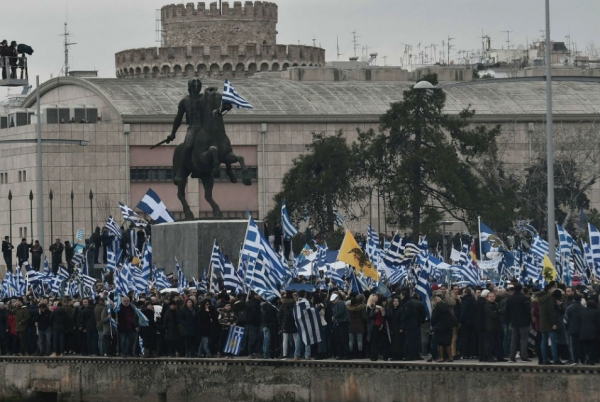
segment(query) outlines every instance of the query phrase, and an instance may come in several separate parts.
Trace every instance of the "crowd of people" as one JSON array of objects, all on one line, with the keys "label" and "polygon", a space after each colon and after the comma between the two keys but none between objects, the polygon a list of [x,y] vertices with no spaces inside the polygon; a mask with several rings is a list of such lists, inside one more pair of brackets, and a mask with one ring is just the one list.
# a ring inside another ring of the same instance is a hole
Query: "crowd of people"
[{"label": "crowd of people", "polygon": [[[524,287],[516,281],[503,289],[489,283],[486,288],[451,286],[432,284],[431,311],[429,319],[426,304],[411,287],[395,286],[389,298],[374,292],[348,294],[341,289],[283,291],[280,297],[268,303],[255,293],[234,295],[226,291],[200,293],[193,287],[185,289],[183,293],[151,291],[146,295],[123,297],[117,303],[117,313],[113,293],[99,281],[95,298],[62,297],[55,296],[36,298],[30,293],[25,297],[5,299],[0,304],[0,352],[4,355],[40,355],[53,356],[70,355],[139,357],[232,358],[222,352],[231,326],[240,326],[246,329],[239,356],[270,359],[354,359],[452,362],[458,359],[500,363],[537,360],[538,364],[595,364],[598,360],[598,345],[600,341],[600,311],[597,307],[599,291],[598,286],[565,287],[552,282],[543,289]],[[293,314],[294,306],[308,302],[317,310],[320,323],[320,341],[312,345],[306,344]]]},{"label": "crowd of people", "polygon": [[32,55],[33,51],[31,47],[24,44],[19,44],[15,41],[11,41],[10,46],[7,40],[2,40],[0,43],[0,67],[2,71],[2,79],[10,78],[15,79],[17,78],[17,69],[20,68],[21,72],[20,78],[23,79],[23,70],[26,68],[24,54]]}]

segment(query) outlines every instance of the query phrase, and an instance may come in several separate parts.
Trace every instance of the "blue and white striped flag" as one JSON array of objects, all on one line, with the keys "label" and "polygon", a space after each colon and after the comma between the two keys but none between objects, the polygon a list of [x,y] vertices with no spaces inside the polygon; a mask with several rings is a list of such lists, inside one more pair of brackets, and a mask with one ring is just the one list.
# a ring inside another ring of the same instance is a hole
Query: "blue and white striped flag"
[{"label": "blue and white striped flag", "polygon": [[142,276],[143,280],[149,281],[151,276],[152,258],[152,246],[149,238],[144,245],[143,253]]},{"label": "blue and white striped flag", "polygon": [[293,225],[288,214],[285,200],[284,199],[282,203],[281,214],[281,220],[284,234],[286,238],[290,238],[296,235],[298,232],[297,228]]},{"label": "blue and white striped flag", "polygon": [[119,203],[119,204],[122,216],[125,221],[130,221],[136,226],[146,227],[146,222],[136,213],[130,208],[126,205],[120,202]]},{"label": "blue and white striped flag", "polygon": [[462,275],[464,281],[467,281],[474,286],[479,286],[482,284],[480,272],[480,268],[476,267],[469,249],[469,247],[467,244],[463,244],[460,261],[460,272]]},{"label": "blue and white striped flag", "polygon": [[122,236],[121,230],[119,226],[115,221],[111,215],[108,219],[105,226],[106,226],[110,234],[116,238],[116,239],[121,240]]},{"label": "blue and white striped flag", "polygon": [[549,247],[548,242],[542,239],[539,235],[535,234],[533,238],[533,241],[531,247],[531,253],[542,259],[544,258],[544,255],[549,255]]},{"label": "blue and white striped flag", "polygon": [[78,229],[76,236],[76,239],[82,241],[83,241],[84,235],[84,230],[82,229]]},{"label": "blue and white striped flag", "polygon": [[274,282],[267,262],[262,251],[259,251],[257,258],[249,263],[248,270],[246,277],[246,282],[250,288],[266,300],[270,301],[277,297],[281,297],[280,293],[275,282]]},{"label": "blue and white striped flag", "polygon": [[597,271],[600,266],[600,232],[595,226],[588,222],[588,227],[589,239],[590,243],[589,245],[591,252],[592,258]]},{"label": "blue and white striped flag", "polygon": [[379,262],[379,257],[381,251],[379,247],[379,237],[377,233],[370,224],[368,224],[367,233],[367,255],[374,266],[377,266]]},{"label": "blue and white striped flag", "polygon": [[168,210],[165,205],[155,191],[150,188],[148,190],[139,203],[138,202],[137,208],[143,211],[151,217],[155,221],[158,223],[170,223],[175,221],[172,215]]},{"label": "blue and white striped flag", "polygon": [[389,283],[392,284],[402,283],[407,277],[407,271],[405,267],[401,266],[395,270],[388,278]]},{"label": "blue and white striped flag", "polygon": [[321,342],[321,322],[319,314],[315,308],[310,306],[310,304],[308,300],[304,298],[300,298],[296,303],[293,309],[293,316],[300,336],[304,344],[308,347],[311,345]]},{"label": "blue and white striped flag", "polygon": [[177,258],[175,258],[177,275],[178,281],[178,292],[181,293],[183,292],[183,288],[188,286],[188,284],[181,268],[178,262]]},{"label": "blue and white striped flag", "polygon": [[423,303],[425,307],[427,318],[430,319],[432,310],[431,301],[431,289],[429,279],[429,273],[427,269],[424,265],[417,277],[417,283],[414,290],[420,296]]},{"label": "blue and white striped flag", "polygon": [[155,285],[156,288],[159,289],[171,288],[171,284],[170,282],[162,270],[157,269],[156,268],[154,277]]},{"label": "blue and white striped flag", "polygon": [[223,351],[225,353],[236,355],[239,355],[243,341],[245,333],[244,328],[240,326],[231,326],[229,332]]},{"label": "blue and white striped flag", "polygon": [[[276,285],[280,285],[288,275],[288,269],[284,267],[280,258],[270,245],[269,243],[257,226],[252,217],[249,217],[249,220],[246,234],[242,249],[242,258],[248,259],[249,266],[253,264],[253,261],[257,259],[259,252],[262,252],[265,261],[269,268],[269,272],[272,280]],[[249,277],[249,272],[245,275]]]},{"label": "blue and white striped flag", "polygon": [[339,227],[344,227],[345,218],[336,210],[334,212],[334,223]]},{"label": "blue and white striped flag", "polygon": [[222,102],[237,106],[237,108],[247,108],[252,109],[252,105],[247,101],[240,95],[236,91],[233,86],[227,78],[224,83],[224,86],[222,98]]},{"label": "blue and white striped flag", "polygon": [[45,275],[49,275],[53,273],[52,272],[47,258],[45,254],[44,257],[44,271],[43,271]]}]

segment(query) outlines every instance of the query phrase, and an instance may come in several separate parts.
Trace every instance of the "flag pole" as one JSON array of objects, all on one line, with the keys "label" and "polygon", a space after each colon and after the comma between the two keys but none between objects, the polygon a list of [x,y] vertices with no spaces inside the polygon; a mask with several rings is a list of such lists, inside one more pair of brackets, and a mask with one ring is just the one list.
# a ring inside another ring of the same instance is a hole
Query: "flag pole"
[{"label": "flag pole", "polygon": [[478,216],[478,231],[480,255],[480,258],[483,262],[485,259],[483,253],[482,245],[481,230],[481,218],[482,217]]}]

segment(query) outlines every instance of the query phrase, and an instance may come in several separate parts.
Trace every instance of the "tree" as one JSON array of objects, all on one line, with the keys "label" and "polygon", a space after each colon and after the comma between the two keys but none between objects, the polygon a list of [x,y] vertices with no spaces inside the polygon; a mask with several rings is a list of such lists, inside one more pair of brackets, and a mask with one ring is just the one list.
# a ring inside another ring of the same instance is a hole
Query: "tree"
[{"label": "tree", "polygon": [[267,220],[272,223],[280,220],[281,203],[285,199],[289,215],[293,222],[299,222],[307,210],[313,230],[313,236],[334,232],[334,211],[339,210],[342,215],[352,210],[352,205],[365,197],[366,192],[356,178],[356,156],[346,142],[342,130],[335,134],[328,136],[323,133],[313,133],[312,142],[306,146],[308,152],[294,159],[292,168],[285,174],[282,183],[282,191],[274,197],[276,205],[268,214]]},{"label": "tree", "polygon": [[[480,168],[486,160],[494,162],[493,169],[498,167],[496,140],[501,131],[499,125],[490,130],[483,126],[474,126],[470,123],[475,111],[468,109],[462,110],[456,117],[443,114],[446,97],[442,90],[418,90],[412,89],[404,92],[403,101],[392,104],[390,109],[382,116],[379,132],[359,132],[359,138],[353,149],[362,156],[362,175],[376,183],[384,195],[389,212],[391,222],[400,227],[411,227],[413,240],[417,240],[420,233],[430,233],[438,230],[440,221],[446,214],[462,221],[474,228],[477,216],[485,212],[498,215],[497,210],[505,210],[502,204],[509,195],[503,194],[504,184],[499,178],[501,173],[485,174]],[[487,188],[489,179],[495,179],[496,195]],[[437,85],[437,76],[433,74],[422,79]],[[506,213],[512,216],[512,210],[506,209]]]},{"label": "tree", "polygon": [[[571,126],[566,127],[560,124],[555,125],[554,136],[554,163],[555,213],[557,222],[569,230],[574,229],[574,220],[579,209],[589,209],[590,201],[586,194],[600,177],[600,167],[597,162],[600,155],[600,148],[597,143],[598,129],[595,124],[585,124],[579,123],[577,127]],[[521,178],[523,182],[522,189],[518,194],[520,212],[523,218],[530,219],[541,227],[545,227],[547,208],[547,174],[546,151],[546,135],[545,124],[536,129],[530,135],[533,163],[526,167]]]}]

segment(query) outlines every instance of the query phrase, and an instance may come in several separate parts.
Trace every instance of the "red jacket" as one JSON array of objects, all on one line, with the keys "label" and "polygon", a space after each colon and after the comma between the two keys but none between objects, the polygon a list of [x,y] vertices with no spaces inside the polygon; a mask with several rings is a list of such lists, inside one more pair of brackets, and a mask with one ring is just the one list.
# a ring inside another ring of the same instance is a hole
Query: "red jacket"
[{"label": "red jacket", "polygon": [[14,314],[8,314],[7,320],[9,329],[9,333],[16,336],[16,318]]}]

